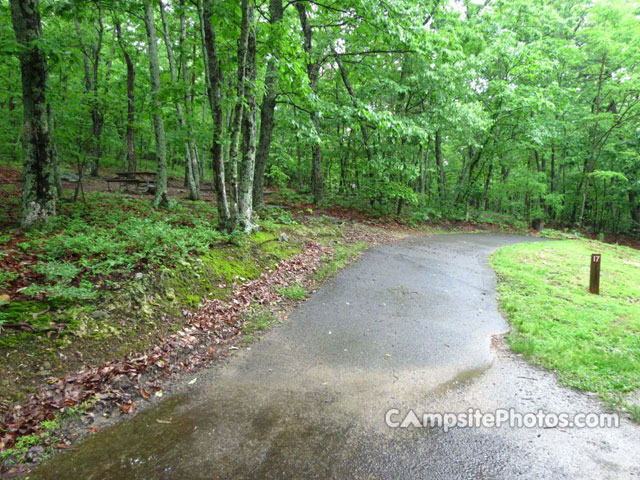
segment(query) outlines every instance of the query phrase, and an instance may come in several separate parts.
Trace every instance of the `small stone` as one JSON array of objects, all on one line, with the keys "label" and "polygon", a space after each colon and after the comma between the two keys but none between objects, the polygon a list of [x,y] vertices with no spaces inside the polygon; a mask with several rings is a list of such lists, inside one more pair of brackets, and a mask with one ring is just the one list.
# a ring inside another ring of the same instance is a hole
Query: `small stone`
[{"label": "small stone", "polygon": [[134,278],[136,281],[140,281],[144,279],[144,274],[140,272],[137,272],[134,277]]},{"label": "small stone", "polygon": [[289,242],[290,240],[286,233],[285,232],[281,232],[280,235],[280,241],[285,242]]},{"label": "small stone", "polygon": [[97,320],[103,319],[107,317],[108,317],[108,313],[105,311],[101,310],[98,310],[91,313],[91,317]]}]

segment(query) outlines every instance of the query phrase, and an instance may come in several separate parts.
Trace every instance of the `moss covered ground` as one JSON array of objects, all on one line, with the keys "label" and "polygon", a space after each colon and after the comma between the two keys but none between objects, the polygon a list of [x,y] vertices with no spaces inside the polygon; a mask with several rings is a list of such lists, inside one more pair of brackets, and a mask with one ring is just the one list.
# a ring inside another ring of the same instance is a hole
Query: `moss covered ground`
[{"label": "moss covered ground", "polygon": [[[204,202],[179,201],[169,210],[153,210],[145,197],[95,192],[87,195],[86,202],[62,202],[60,214],[54,223],[28,233],[10,230],[0,238],[0,370],[0,401],[9,406],[21,400],[50,376],[61,376],[88,364],[95,364],[140,351],[184,325],[184,310],[196,309],[203,297],[226,299],[234,284],[253,279],[282,260],[300,253],[308,240],[335,245],[343,243],[341,227],[320,218],[295,218],[285,211],[275,208],[261,212],[259,219],[260,229],[251,236],[222,234],[215,229],[216,208]],[[9,214],[10,206],[2,205],[0,220]],[[19,198],[11,196],[15,209]]]}]

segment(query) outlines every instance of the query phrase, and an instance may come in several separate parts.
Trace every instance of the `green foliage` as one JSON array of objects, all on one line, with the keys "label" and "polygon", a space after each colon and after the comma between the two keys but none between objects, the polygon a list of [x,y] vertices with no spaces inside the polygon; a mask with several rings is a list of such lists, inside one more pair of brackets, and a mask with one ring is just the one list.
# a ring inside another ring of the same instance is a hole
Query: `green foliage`
[{"label": "green foliage", "polygon": [[0,288],[4,288],[12,281],[19,277],[18,276],[15,272],[10,271],[0,270]]},{"label": "green foliage", "polygon": [[325,263],[318,269],[314,275],[314,281],[323,282],[330,278],[338,271],[343,268],[356,256],[363,250],[366,248],[366,244],[362,242],[359,242],[355,244],[347,246],[337,246],[332,257],[327,259]]},{"label": "green foliage", "polygon": [[297,281],[293,283],[284,287],[279,288],[278,291],[281,295],[288,299],[297,300],[301,300],[305,298],[306,294],[305,287],[299,282]]},{"label": "green foliage", "polygon": [[271,313],[264,311],[259,312],[255,312],[249,315],[248,319],[245,320],[245,324],[243,328],[244,335],[247,335],[250,339],[257,333],[265,330],[278,321]]},{"label": "green foliage", "polygon": [[[435,217],[466,218],[468,210],[493,212],[526,223],[540,217],[556,223],[617,233],[639,231],[640,193],[640,141],[637,133],[640,43],[637,9],[626,0],[532,2],[524,0],[503,0],[488,7],[466,1],[454,8],[447,4],[409,0],[384,6],[371,0],[347,1],[338,8],[320,4],[313,6],[311,58],[305,50],[298,15],[287,7],[281,22],[260,21],[257,25],[257,65],[273,65],[278,97],[265,181],[279,189],[272,199],[292,204],[311,204],[312,146],[320,146],[326,203],[386,215],[405,209],[412,225]],[[131,54],[136,72],[147,72],[146,37],[140,10],[98,10],[91,1],[71,6],[66,2],[43,8],[44,38],[37,42],[50,63],[48,97],[55,126],[52,135],[63,171],[76,170],[80,162],[89,162],[98,143],[102,153],[101,166],[107,175],[122,169],[127,106],[125,50]],[[188,75],[171,80],[167,48],[160,41],[161,93],[166,130],[169,176],[180,180],[185,177],[185,140],[194,140],[203,163],[211,146],[212,117],[208,114],[198,12],[190,2],[167,17],[169,36],[180,30],[180,14],[185,13],[187,44],[176,46],[177,36],[169,39],[176,61],[184,59]],[[47,247],[55,261],[66,253],[114,250],[101,266],[89,262],[87,268],[107,272],[174,254],[153,244],[172,241],[180,255],[190,248],[200,249],[207,240],[190,242],[167,231],[171,223],[154,218],[154,229],[126,219],[111,224],[132,238],[117,244],[104,231],[73,240],[63,237]],[[20,160],[21,91],[18,79],[19,61],[8,7],[0,11],[0,49],[7,53],[0,62],[0,160],[17,166]],[[236,103],[237,45],[241,15],[237,5],[228,5],[213,20],[223,77],[232,80],[222,88],[221,106],[227,120]],[[134,91],[134,126],[138,170],[156,170],[149,77],[137,74]],[[87,83],[83,53],[101,47],[95,78]],[[20,205],[14,199],[0,205],[0,224],[14,222]],[[261,97],[267,89],[267,73],[258,75],[256,91]],[[94,138],[93,118],[105,119],[100,139]],[[132,248],[148,254],[124,258],[116,252]],[[308,74],[310,65],[322,72],[312,88]],[[122,38],[104,33],[115,30],[116,21],[122,25]],[[184,128],[174,105],[183,102]],[[231,142],[227,131],[222,141],[227,152]],[[137,242],[131,240],[144,230],[148,235]],[[209,169],[202,170],[208,184],[211,180]]]}]

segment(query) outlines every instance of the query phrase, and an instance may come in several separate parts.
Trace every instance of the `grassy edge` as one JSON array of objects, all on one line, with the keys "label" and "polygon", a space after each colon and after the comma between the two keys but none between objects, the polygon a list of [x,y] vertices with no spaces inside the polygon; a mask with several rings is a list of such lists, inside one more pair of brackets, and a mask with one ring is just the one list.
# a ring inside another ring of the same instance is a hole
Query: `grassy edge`
[{"label": "grassy edge", "polygon": [[[563,352],[557,352],[557,356],[552,356],[540,346],[545,341],[528,330],[536,322],[549,322],[541,313],[547,315],[552,307],[554,299],[544,304],[545,295],[550,293],[564,301],[567,317],[581,318],[587,308],[591,312],[599,310],[591,303],[584,303],[593,298],[586,295],[573,297],[564,292],[556,285],[536,285],[523,272],[528,266],[527,259],[518,249],[529,248],[542,250],[553,243],[526,243],[502,247],[491,255],[490,264],[497,277],[498,307],[503,316],[509,321],[510,331],[505,338],[511,350],[520,354],[532,364],[554,372],[559,382],[563,385],[577,390],[597,393],[608,409],[628,413],[634,421],[640,422],[640,406],[631,404],[626,400],[630,394],[640,392],[638,388],[631,390],[616,390],[609,387],[604,383],[597,388],[588,388],[580,378],[579,372],[572,370],[562,357]],[[614,246],[598,241],[582,239],[574,235],[553,234],[544,236],[574,242],[580,245],[590,247],[594,250],[609,252],[622,249],[632,255],[640,256],[638,252],[627,247]],[[529,295],[523,295],[530,306],[531,319],[523,322],[521,313],[513,308],[519,303],[515,298],[517,289],[528,290]],[[523,269],[519,271],[504,262],[504,255],[510,255],[512,260]],[[632,332],[636,338],[640,338],[640,330],[637,324]],[[619,301],[625,308],[629,299],[622,296]],[[539,294],[531,293],[531,287],[541,289]],[[622,276],[619,283],[624,284],[630,278]],[[581,345],[582,352],[587,352],[590,348]],[[567,352],[566,357],[571,357],[575,352]],[[584,292],[589,278],[580,280],[585,282]],[[592,337],[599,338],[596,331]],[[536,309],[543,304],[546,308]],[[599,301],[604,296],[594,298]],[[543,283],[549,279],[542,278]],[[597,370],[598,365],[592,367]]]}]

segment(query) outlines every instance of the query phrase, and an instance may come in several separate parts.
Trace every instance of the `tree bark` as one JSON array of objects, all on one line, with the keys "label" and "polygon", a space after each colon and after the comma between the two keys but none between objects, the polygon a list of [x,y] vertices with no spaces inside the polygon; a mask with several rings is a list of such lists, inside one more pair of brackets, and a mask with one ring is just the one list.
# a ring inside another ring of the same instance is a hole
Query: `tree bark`
[{"label": "tree bark", "polygon": [[135,67],[130,55],[123,41],[120,22],[116,22],[115,25],[118,42],[124,57],[127,69],[127,113],[126,136],[126,157],[127,169],[130,173],[136,171],[135,130],[134,132],[135,122]]},{"label": "tree bark", "polygon": [[26,230],[55,216],[56,210],[56,198],[53,186],[54,168],[52,155],[46,98],[47,76],[46,56],[38,47],[42,34],[38,0],[11,0],[10,4],[13,26],[17,41],[22,47],[19,57],[21,69],[23,105],[23,131],[22,135],[23,153],[23,175],[24,179],[21,214],[21,227]]},{"label": "tree bark", "polygon": [[447,194],[446,189],[446,175],[444,169],[442,154],[442,146],[441,133],[438,129],[435,134],[435,158],[439,176],[439,184],[441,204],[445,203]]},{"label": "tree bark", "polygon": [[[256,154],[253,193],[253,206],[255,210],[264,206],[264,185],[265,169],[269,156],[273,130],[274,126],[274,116],[277,96],[278,76],[276,64],[279,58],[276,50],[269,59],[265,76],[265,91],[260,110],[260,129],[258,145]],[[283,9],[282,0],[270,0],[269,4],[270,18],[271,25],[276,25],[283,19]]]},{"label": "tree bark", "polygon": [[221,102],[222,72],[216,49],[216,39],[212,24],[212,0],[203,0],[201,18],[203,34],[203,47],[205,54],[205,74],[207,78],[208,94],[211,113],[213,121],[213,140],[212,157],[217,208],[219,217],[219,227],[224,230],[232,228],[225,184],[225,172],[223,154],[223,141],[222,137],[223,127],[223,114]]},{"label": "tree bark", "polygon": [[100,107],[98,95],[99,71],[100,59],[103,41],[104,29],[102,18],[102,5],[101,0],[94,0],[98,14],[98,25],[97,32],[98,36],[96,44],[90,47],[85,44],[77,17],[73,19],[83,56],[84,78],[85,91],[91,96],[90,114],[92,122],[91,134],[92,136],[91,147],[89,153],[92,160],[90,164],[90,175],[94,177],[98,176],[99,163],[102,156],[102,148],[101,137],[104,125],[104,115]]},{"label": "tree bark", "polygon": [[241,7],[242,14],[241,25],[241,31],[238,46],[237,71],[236,100],[233,119],[230,130],[231,141],[229,151],[229,160],[228,164],[230,168],[229,178],[230,190],[230,212],[232,225],[237,223],[239,204],[238,192],[238,155],[240,147],[240,135],[243,124],[245,88],[245,80],[247,72],[247,55],[249,31],[250,11],[249,0],[241,0]]},{"label": "tree bark", "polygon": [[628,196],[629,200],[631,217],[636,227],[640,227],[640,206],[636,202],[636,196],[634,192],[629,192]]},{"label": "tree bark", "polygon": [[164,124],[162,112],[162,104],[160,100],[160,74],[156,32],[152,0],[144,0],[145,14],[145,24],[147,32],[151,87],[154,129],[155,133],[156,147],[157,172],[156,177],[156,190],[152,204],[157,207],[160,206],[169,206],[170,202],[167,187],[166,141],[165,137]]},{"label": "tree bark", "polygon": [[[189,200],[199,200],[200,195],[199,190],[199,169],[193,158],[192,141],[191,137],[192,133],[185,119],[183,104],[176,98],[175,103],[179,129],[184,136],[185,162],[185,168],[187,183],[189,190]],[[178,74],[176,68],[174,54],[165,13],[163,1],[159,0],[159,5],[163,30],[163,34],[170,70],[171,80],[174,85],[178,83]],[[182,12],[180,16],[181,28],[180,44],[182,49],[184,42],[184,33],[186,28],[185,24],[184,9],[181,9]],[[186,68],[186,62],[183,61],[182,68]]]},{"label": "tree bark", "polygon": [[[256,90],[256,27],[254,19],[254,8],[252,4],[247,9],[247,16],[248,32],[246,62],[245,69],[246,81],[244,89],[247,103],[244,119],[244,135],[242,163],[240,169],[240,182],[238,194],[238,222],[241,229],[246,233],[253,231],[256,227],[252,217],[253,209],[253,185],[255,168],[256,146],[256,133],[257,127],[256,123],[257,113]],[[243,3],[249,1],[243,0]]]},{"label": "tree bark", "polygon": [[491,178],[493,170],[493,163],[490,163],[485,181],[483,196],[483,211],[486,211],[488,207],[488,193],[491,181]]},{"label": "tree bark", "polygon": [[599,114],[601,113],[601,96],[604,79],[604,73],[607,55],[605,51],[602,56],[599,75],[598,79],[597,92],[594,102],[594,106],[596,117],[592,139],[592,143],[589,157],[585,162],[583,175],[581,183],[584,183],[584,188],[581,202],[579,218],[578,219],[578,227],[583,225],[584,216],[588,195],[590,183],[589,174],[593,172],[597,161],[597,157],[596,153],[598,140],[599,118]]},{"label": "tree bark", "polygon": [[[298,12],[302,28],[304,39],[304,49],[308,56],[307,73],[311,89],[315,95],[318,89],[317,85],[319,74],[320,65],[313,58],[313,45],[312,41],[313,35],[312,28],[308,18],[306,7],[304,3],[296,3],[295,5]],[[322,169],[322,154],[319,140],[314,140],[312,147],[312,178],[311,187],[315,205],[322,201],[324,186],[324,181]],[[320,135],[320,121],[316,106],[314,105],[310,114],[311,120],[318,139]]]}]

